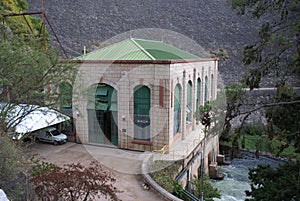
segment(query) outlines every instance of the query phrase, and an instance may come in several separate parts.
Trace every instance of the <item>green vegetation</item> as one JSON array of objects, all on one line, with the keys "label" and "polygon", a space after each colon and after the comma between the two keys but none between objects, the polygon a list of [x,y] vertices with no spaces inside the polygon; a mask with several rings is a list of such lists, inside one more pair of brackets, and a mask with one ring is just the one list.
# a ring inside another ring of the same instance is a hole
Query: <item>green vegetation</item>
[{"label": "green vegetation", "polygon": [[[5,20],[3,14],[23,12],[27,10],[27,0],[6,0],[0,2],[0,65],[0,102],[1,102],[0,115],[0,186],[5,192],[10,200],[37,200],[36,196],[30,181],[30,166],[32,165],[25,147],[20,146],[22,142],[13,141],[7,136],[14,131],[14,127],[19,123],[30,113],[40,108],[27,105],[34,105],[54,107],[59,105],[59,93],[57,88],[62,82],[71,81],[76,71],[73,66],[60,63],[59,56],[55,49],[50,47],[45,51],[43,47],[44,45],[39,36],[41,25],[41,20],[27,16],[13,17],[5,17]],[[13,110],[16,105],[24,107],[21,113],[16,114]]]},{"label": "green vegetation", "polygon": [[[26,42],[16,36],[9,41],[0,39],[0,85],[2,90],[0,92],[0,103],[6,103],[5,107],[2,107],[0,113],[0,126],[2,131],[6,132],[22,120],[27,115],[32,112],[32,108],[27,107],[22,112],[24,113],[14,114],[10,112],[16,105],[23,104],[46,106],[52,107],[55,106],[59,106],[59,98],[60,94],[58,89],[61,83],[68,81],[72,82],[73,75],[76,73],[73,65],[60,63],[58,55],[54,49],[49,48],[45,51],[41,51],[41,43],[33,39]],[[11,114],[16,115],[14,119],[11,115],[8,122],[7,114]]]},{"label": "green vegetation", "polygon": [[[187,201],[189,201],[189,197],[188,199],[182,192],[183,188],[182,185],[174,180],[175,177],[178,173],[180,166],[180,164],[164,161],[154,161],[150,166],[150,170],[156,168],[154,169],[159,169],[159,171],[152,172],[150,175],[159,185],[172,194],[181,199]],[[201,193],[202,191],[204,195],[204,199],[208,201],[212,201],[214,197],[220,198],[220,194],[218,190],[212,187],[212,186],[208,177],[204,176],[203,178],[197,178],[195,177],[192,182],[193,186],[194,186],[193,190],[188,190],[192,193],[197,197],[199,198],[201,197]]]},{"label": "green vegetation", "polygon": [[[296,153],[296,150],[294,146],[290,145],[286,146],[283,150],[281,150],[281,146],[286,145],[282,140],[275,138],[270,139],[267,134],[267,127],[266,127],[261,124],[257,123],[258,124],[248,123],[250,124],[245,124],[241,130],[241,134],[239,138],[238,139],[238,143],[239,147],[243,147],[243,143],[244,144],[244,148],[248,150],[257,150],[270,153],[276,156],[286,157],[295,159],[300,160],[300,154]],[[226,145],[231,146],[235,135],[234,133],[230,135],[229,136],[229,141],[223,143]]]},{"label": "green vegetation", "polygon": [[300,16],[299,11],[300,4],[298,0],[278,0],[274,1],[266,0],[257,0],[253,1],[249,0],[227,0],[238,15],[244,15],[250,17],[254,20],[257,20],[258,28],[258,38],[243,48],[242,62],[246,65],[248,70],[243,78],[243,82],[251,89],[259,87],[262,78],[268,75],[271,75],[276,87],[285,85],[289,75],[299,75],[300,71],[300,50],[299,46],[300,28]]},{"label": "green vegetation", "polygon": [[[5,30],[9,28],[12,32],[14,34],[16,34],[23,38],[27,33],[29,35],[36,36],[40,34],[40,31],[42,27],[42,23],[41,20],[30,16],[20,16],[8,17],[4,18],[1,14],[0,17],[0,22],[1,20],[0,30],[5,28]],[[17,13],[26,12],[28,8],[28,5],[26,0],[6,0],[0,2],[0,14]],[[2,22],[4,22],[4,26],[3,24]],[[27,24],[28,22],[29,26]]]},{"label": "green vegetation", "polygon": [[120,201],[116,194],[121,192],[114,185],[116,181],[115,177],[110,172],[106,171],[100,166],[98,162],[92,161],[88,167],[86,167],[78,163],[76,164],[66,164],[62,167],[57,166],[54,164],[42,162],[43,163],[37,163],[37,165],[32,167],[32,174],[31,181],[34,185],[35,192],[40,200],[68,200],[72,201],[83,200],[93,200],[96,198],[106,197],[109,200],[116,201]]},{"label": "green vegetation", "polygon": [[150,166],[150,174],[153,179],[163,188],[169,192],[173,194],[178,194],[176,195],[180,196],[180,186],[174,179],[177,174],[180,167],[180,164],[172,162],[164,161],[154,161]]},{"label": "green vegetation", "polygon": [[29,181],[29,174],[27,170],[29,169],[29,163],[27,159],[23,153],[23,149],[19,146],[15,144],[12,140],[5,135],[0,135],[0,186],[4,191],[7,195],[10,200],[18,201],[29,200],[34,200],[35,194],[33,190]]},{"label": "green vegetation", "polygon": [[194,178],[193,182],[194,188],[193,192],[195,196],[199,198],[201,197],[201,193],[203,192],[203,197],[205,201],[213,201],[213,198],[219,198],[221,197],[220,193],[218,189],[213,187],[210,182],[209,177],[205,175],[204,177],[200,178]]},{"label": "green vegetation", "polygon": [[249,173],[249,177],[252,181],[251,186],[251,191],[246,191],[246,194],[253,197],[245,201],[257,201],[255,200],[263,201],[276,200],[289,201],[293,200],[298,201],[300,196],[300,172],[299,168],[300,166],[300,162],[297,163],[291,163],[280,166],[276,169],[271,168],[270,166],[264,165],[259,165],[258,167],[251,169]]},{"label": "green vegetation", "polygon": [[[299,166],[300,140],[300,117],[299,113],[300,103],[300,99],[287,84],[291,77],[299,78],[300,68],[300,50],[299,46],[300,28],[300,4],[298,0],[278,0],[274,1],[266,0],[227,0],[238,15],[243,15],[248,16],[257,21],[258,27],[258,38],[243,48],[242,62],[247,67],[247,71],[243,76],[241,82],[251,90],[259,87],[262,79],[267,76],[271,77],[275,87],[277,88],[277,94],[268,102],[254,103],[252,108],[248,111],[244,111],[240,113],[239,108],[234,109],[243,119],[239,128],[234,131],[232,138],[232,156],[236,154],[235,150],[240,146],[247,148],[268,151],[277,155],[292,157],[298,159],[298,163],[289,163],[276,169],[272,169],[269,167],[259,166],[250,171],[251,189],[247,194],[252,196],[251,201],[284,200],[299,200],[300,194],[299,190],[300,172]],[[263,129],[251,125],[250,129],[242,131],[243,124],[250,114],[261,109],[265,109],[267,121],[267,127]],[[242,101],[238,106],[245,105]]]},{"label": "green vegetation", "polygon": [[[227,112],[230,111],[228,117],[235,117],[234,113],[243,118],[240,126],[235,132],[236,134],[233,140],[233,148],[235,148],[244,122],[253,112],[260,110],[265,109],[268,126],[267,131],[268,140],[280,141],[279,153],[290,146],[294,147],[296,152],[300,152],[300,139],[299,135],[300,125],[300,114],[299,116],[300,98],[293,91],[292,87],[288,86],[290,77],[299,78],[300,72],[299,66],[300,56],[299,40],[300,32],[300,21],[299,14],[300,3],[296,0],[287,1],[283,0],[272,1],[264,0],[251,1],[247,0],[227,0],[239,15],[243,15],[248,16],[259,21],[258,26],[258,38],[243,48],[242,62],[248,68],[241,81],[245,87],[251,88],[249,89],[259,88],[262,79],[267,76],[271,77],[275,87],[277,88],[277,93],[269,102],[252,103],[247,105],[247,109],[252,104],[253,107],[247,111],[240,111],[241,106],[246,105],[245,100],[233,99],[231,97],[244,98],[239,96],[239,91],[233,90],[228,90],[233,92],[233,96],[226,93],[228,103]],[[223,134],[229,134],[229,127],[225,127]]]},{"label": "green vegetation", "polygon": [[270,139],[275,139],[280,140],[282,145],[280,149],[283,150],[289,146],[293,146],[296,153],[300,154],[300,112],[299,114],[300,108],[300,96],[295,93],[292,87],[286,85],[284,86],[278,87],[276,96],[271,100],[272,104],[283,103],[292,103],[290,104],[280,104],[273,107],[268,108],[266,112],[266,117],[268,121],[269,125],[267,134]]}]

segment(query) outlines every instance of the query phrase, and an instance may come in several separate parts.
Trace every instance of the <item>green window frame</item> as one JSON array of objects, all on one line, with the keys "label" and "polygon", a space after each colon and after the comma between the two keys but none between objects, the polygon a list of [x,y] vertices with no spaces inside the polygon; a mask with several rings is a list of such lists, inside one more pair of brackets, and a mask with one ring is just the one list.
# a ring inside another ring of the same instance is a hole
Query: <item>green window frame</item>
[{"label": "green window frame", "polygon": [[197,108],[200,106],[201,102],[201,80],[199,77],[197,80],[197,97],[196,104]]},{"label": "green window frame", "polygon": [[211,96],[213,99],[214,95],[214,77],[212,73],[211,75]]},{"label": "green window frame", "polygon": [[179,84],[177,84],[174,89],[174,121],[173,134],[175,135],[179,132],[181,116],[181,110],[180,106],[181,102],[181,88]]},{"label": "green window frame", "polygon": [[146,86],[139,86],[135,88],[134,93],[134,139],[137,140],[141,140],[150,141],[150,117],[151,97],[151,93],[150,89]]},{"label": "green window frame", "polygon": [[204,103],[208,101],[208,78],[209,77],[205,76],[204,91]]},{"label": "green window frame", "polygon": [[65,82],[61,84],[60,84],[59,88],[60,94],[60,107],[63,109],[71,109],[72,107],[72,89],[73,91],[72,85],[66,82]]},{"label": "green window frame", "polygon": [[187,84],[186,91],[187,89],[186,98],[186,124],[188,124],[192,123],[192,82],[189,80]]}]

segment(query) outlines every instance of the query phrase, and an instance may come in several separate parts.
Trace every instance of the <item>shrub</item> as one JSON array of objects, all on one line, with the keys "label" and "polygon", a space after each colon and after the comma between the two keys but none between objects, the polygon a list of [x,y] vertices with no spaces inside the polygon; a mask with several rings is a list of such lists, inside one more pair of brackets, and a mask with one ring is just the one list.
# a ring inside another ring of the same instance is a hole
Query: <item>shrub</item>
[{"label": "shrub", "polygon": [[117,201],[119,200],[116,194],[121,192],[113,185],[116,181],[112,174],[102,169],[102,168],[96,161],[92,161],[88,167],[85,167],[79,163],[75,164],[67,164],[63,167],[59,167],[54,165],[48,165],[47,163],[43,163],[39,165],[34,169],[33,173],[35,173],[31,180],[34,184],[35,190],[37,194],[41,200],[57,200],[61,199],[73,201],[78,200],[94,200],[94,198],[102,196],[110,200]]},{"label": "shrub", "polygon": [[209,179],[208,176],[204,175],[206,176],[199,178],[194,178],[193,182],[194,188],[194,195],[199,198],[201,197],[201,193],[203,192],[204,200],[207,201],[213,201],[213,198],[220,198],[220,193],[218,189],[213,187],[211,184]]},{"label": "shrub", "polygon": [[5,192],[10,200],[19,201],[26,200],[30,200],[34,199],[35,195],[28,178],[27,173],[28,168],[29,170],[29,165],[27,161],[24,153],[27,153],[18,146],[18,145],[4,134],[0,134],[0,186]]}]

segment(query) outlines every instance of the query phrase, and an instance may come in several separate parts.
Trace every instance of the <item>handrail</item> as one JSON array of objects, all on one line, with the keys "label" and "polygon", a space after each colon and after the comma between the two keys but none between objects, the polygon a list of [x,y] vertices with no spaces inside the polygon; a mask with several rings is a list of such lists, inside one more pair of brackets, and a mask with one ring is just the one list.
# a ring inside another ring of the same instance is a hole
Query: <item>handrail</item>
[{"label": "handrail", "polygon": [[183,189],[182,192],[185,196],[186,196],[192,201],[200,201],[200,199],[198,198],[193,194]]}]

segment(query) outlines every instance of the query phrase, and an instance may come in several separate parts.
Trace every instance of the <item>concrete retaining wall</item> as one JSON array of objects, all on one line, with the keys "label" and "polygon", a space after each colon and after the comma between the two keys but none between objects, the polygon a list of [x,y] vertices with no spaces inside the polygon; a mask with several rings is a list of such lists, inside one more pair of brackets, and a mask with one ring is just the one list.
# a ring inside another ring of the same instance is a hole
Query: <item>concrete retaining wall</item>
[{"label": "concrete retaining wall", "polygon": [[182,200],[173,195],[167,191],[154,181],[148,173],[148,168],[149,162],[153,156],[154,155],[149,155],[143,160],[142,167],[142,175],[145,180],[149,185],[151,187],[161,195],[165,200],[172,201],[182,201]]}]

